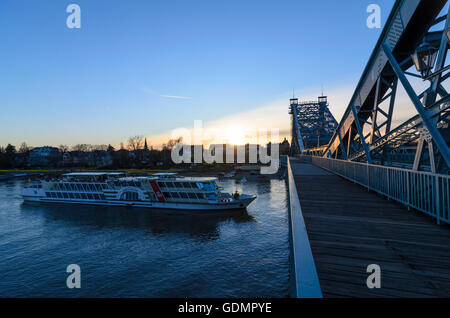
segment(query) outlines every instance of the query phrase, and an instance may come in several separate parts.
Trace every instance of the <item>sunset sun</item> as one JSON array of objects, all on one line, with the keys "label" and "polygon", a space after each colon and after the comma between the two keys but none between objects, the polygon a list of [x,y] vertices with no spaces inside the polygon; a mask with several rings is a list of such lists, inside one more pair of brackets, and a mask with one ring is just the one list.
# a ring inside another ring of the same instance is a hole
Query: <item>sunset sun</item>
[{"label": "sunset sun", "polygon": [[226,139],[229,144],[236,145],[244,145],[246,141],[244,132],[242,128],[238,126],[231,126],[233,127],[228,127],[226,130]]}]

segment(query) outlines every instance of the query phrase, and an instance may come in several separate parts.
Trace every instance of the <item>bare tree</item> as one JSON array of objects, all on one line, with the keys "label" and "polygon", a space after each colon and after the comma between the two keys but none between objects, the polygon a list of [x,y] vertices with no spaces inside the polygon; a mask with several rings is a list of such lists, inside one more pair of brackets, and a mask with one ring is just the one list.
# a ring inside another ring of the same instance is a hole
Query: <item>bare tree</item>
[{"label": "bare tree", "polygon": [[69,147],[66,145],[61,145],[63,144],[59,145],[58,149],[59,147],[59,149],[63,154],[69,151]]},{"label": "bare tree", "polygon": [[177,144],[182,142],[183,139],[184,138],[180,137],[176,139],[171,139],[166,143],[168,144],[163,144],[163,149],[172,150]]},{"label": "bare tree", "polygon": [[24,142],[20,145],[19,150],[18,152],[21,153],[25,153],[29,152],[32,148],[33,147],[29,147],[26,143],[27,142]]},{"label": "bare tree", "polygon": [[145,137],[136,135],[137,136],[133,136],[128,139],[127,148],[132,151],[135,151],[143,148],[143,144],[144,138]]},{"label": "bare tree", "polygon": [[73,152],[74,151],[82,151],[84,152],[89,151],[90,147],[90,145],[86,144],[78,144],[72,147]]},{"label": "bare tree", "polygon": [[91,151],[106,151],[108,149],[108,145],[92,145],[91,147]]}]

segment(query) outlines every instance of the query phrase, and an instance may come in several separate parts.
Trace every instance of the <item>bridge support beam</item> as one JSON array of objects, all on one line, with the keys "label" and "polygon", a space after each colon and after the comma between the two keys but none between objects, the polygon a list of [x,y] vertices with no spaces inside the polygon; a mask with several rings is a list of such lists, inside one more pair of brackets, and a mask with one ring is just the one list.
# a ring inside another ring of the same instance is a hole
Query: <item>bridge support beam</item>
[{"label": "bridge support beam", "polygon": [[357,129],[358,133],[360,136],[361,142],[365,152],[367,160],[368,163],[372,163],[370,152],[370,150],[366,142],[359,119],[356,109],[355,105],[353,105],[351,106]]},{"label": "bridge support beam", "polygon": [[383,50],[387,57],[391,66],[404,88],[420,116],[425,126],[432,137],[443,157],[448,167],[450,167],[450,151],[444,139],[436,127],[430,119],[427,112],[412,87],[398,63],[392,53],[391,49],[387,43],[383,43],[382,46]]}]

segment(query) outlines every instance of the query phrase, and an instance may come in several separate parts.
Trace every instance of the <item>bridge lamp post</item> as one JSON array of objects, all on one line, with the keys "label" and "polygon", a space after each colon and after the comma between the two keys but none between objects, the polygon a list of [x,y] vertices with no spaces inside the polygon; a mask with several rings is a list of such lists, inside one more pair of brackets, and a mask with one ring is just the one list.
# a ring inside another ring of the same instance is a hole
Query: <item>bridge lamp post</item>
[{"label": "bridge lamp post", "polygon": [[429,76],[434,66],[437,57],[438,51],[427,43],[422,43],[411,56],[413,62],[418,72],[420,72],[423,78],[425,78]]}]

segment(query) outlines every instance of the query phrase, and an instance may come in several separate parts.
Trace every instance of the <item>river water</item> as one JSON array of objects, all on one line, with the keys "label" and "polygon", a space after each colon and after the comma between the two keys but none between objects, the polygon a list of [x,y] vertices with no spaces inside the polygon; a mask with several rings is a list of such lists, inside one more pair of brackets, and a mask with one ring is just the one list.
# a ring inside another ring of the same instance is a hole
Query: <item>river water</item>
[{"label": "river water", "polygon": [[[229,215],[182,214],[124,208],[75,206],[23,203],[20,193],[23,180],[0,182],[0,297],[288,297],[288,226],[286,186],[284,180],[268,180],[250,181],[243,185],[237,185],[233,179],[218,183],[226,192],[242,191],[249,194],[257,194],[258,198],[247,208],[248,212]],[[81,269],[81,289],[69,289],[66,285],[68,264],[78,264]]]}]

